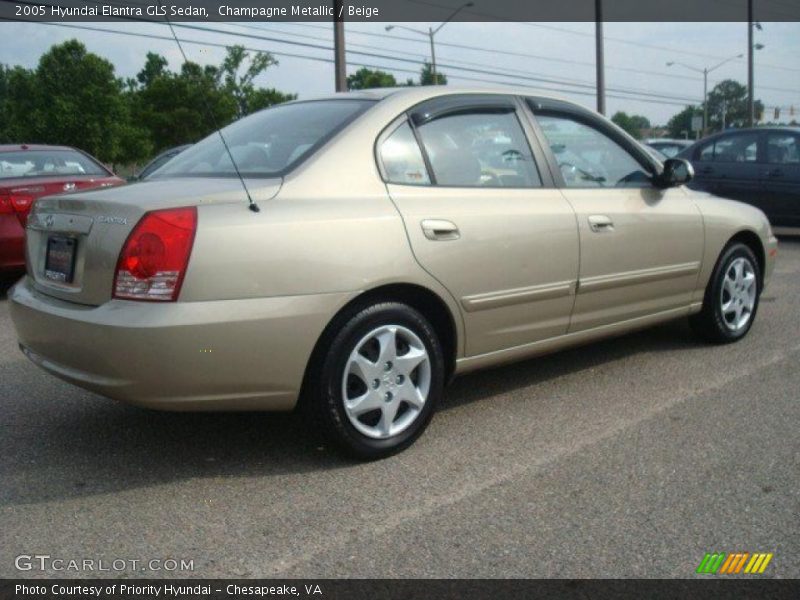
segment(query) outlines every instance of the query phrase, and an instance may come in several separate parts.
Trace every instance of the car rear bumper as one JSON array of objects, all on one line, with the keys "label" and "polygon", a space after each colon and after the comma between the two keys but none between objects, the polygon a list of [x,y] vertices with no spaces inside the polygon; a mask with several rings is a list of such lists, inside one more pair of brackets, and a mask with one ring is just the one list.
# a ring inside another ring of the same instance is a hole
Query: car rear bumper
[{"label": "car rear bumper", "polygon": [[25,232],[16,214],[0,214],[0,272],[20,272],[25,269],[24,242]]},{"label": "car rear bumper", "polygon": [[307,363],[316,342],[333,314],[350,299],[350,294],[332,294],[209,302],[155,303],[116,300],[94,307],[65,302],[36,292],[26,276],[9,293],[11,315],[23,352],[41,368],[71,383],[112,398],[145,407],[168,410],[290,410],[295,406]]}]

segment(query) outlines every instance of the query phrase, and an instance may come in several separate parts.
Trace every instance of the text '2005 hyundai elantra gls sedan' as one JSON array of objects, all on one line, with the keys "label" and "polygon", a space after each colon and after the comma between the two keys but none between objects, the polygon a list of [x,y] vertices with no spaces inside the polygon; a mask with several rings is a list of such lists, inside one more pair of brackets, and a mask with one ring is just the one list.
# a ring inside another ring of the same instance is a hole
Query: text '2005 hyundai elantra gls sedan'
[{"label": "text '2005 hyundai elantra gls sedan'", "polygon": [[28,275],[10,291],[11,311],[23,352],[36,364],[65,380],[107,396],[146,407],[175,410],[289,410],[299,405],[341,446],[360,457],[381,457],[409,446],[426,427],[449,379],[455,374],[552,351],[676,318],[689,317],[695,329],[710,341],[727,342],[742,338],[754,322],[760,295],[773,269],[777,245],[764,214],[753,207],[692,192],[682,185],[691,177],[691,166],[675,158],[660,165],[639,144],[607,120],[570,102],[521,91],[429,87],[354,93],[280,105],[240,120],[189,149],[137,186],[39,199],[27,224]]}]

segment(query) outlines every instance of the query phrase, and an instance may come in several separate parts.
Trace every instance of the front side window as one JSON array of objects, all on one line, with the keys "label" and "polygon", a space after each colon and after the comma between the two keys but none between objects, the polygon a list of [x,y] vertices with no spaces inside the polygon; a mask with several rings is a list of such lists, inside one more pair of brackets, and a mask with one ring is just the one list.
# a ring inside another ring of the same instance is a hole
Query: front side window
[{"label": "front side window", "polygon": [[792,134],[772,133],[768,133],[766,149],[767,151],[767,162],[773,164],[800,164],[800,146],[798,136]]},{"label": "front side window", "polygon": [[100,165],[85,155],[77,151],[68,149],[55,149],[53,150],[25,150],[0,153],[0,179],[46,177],[81,176],[97,176],[106,177],[111,174]]},{"label": "front side window", "polygon": [[[174,176],[187,176],[210,177],[235,175],[237,169],[243,176],[266,177],[278,176],[289,170],[309,155],[339,129],[354,119],[374,102],[367,100],[320,100],[279,105],[248,116],[222,129],[225,141],[230,151],[229,155],[218,132],[213,133],[177,156],[152,175],[153,179]],[[237,165],[234,169],[230,154]]]},{"label": "front side window", "polygon": [[409,123],[405,122],[385,139],[380,148],[380,158],[383,165],[387,181],[391,183],[418,185],[429,185],[430,181],[421,151]]},{"label": "front side window", "polygon": [[446,186],[475,187],[541,187],[541,181],[529,145],[516,115],[512,112],[495,113],[476,112],[445,115],[419,126],[418,131],[428,157],[436,184]]},{"label": "front side window", "polygon": [[642,165],[626,150],[611,138],[593,127],[567,116],[537,115],[537,119],[551,149],[555,156],[567,187],[640,187],[650,181],[650,175]]}]

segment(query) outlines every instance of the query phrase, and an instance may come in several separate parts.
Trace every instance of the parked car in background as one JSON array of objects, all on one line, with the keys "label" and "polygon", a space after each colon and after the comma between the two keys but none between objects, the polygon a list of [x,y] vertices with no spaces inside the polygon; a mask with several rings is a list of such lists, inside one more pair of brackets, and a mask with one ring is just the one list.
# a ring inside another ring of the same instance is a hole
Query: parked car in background
[{"label": "parked car in background", "polygon": [[152,408],[179,410],[290,410],[299,405],[309,422],[321,425],[333,440],[359,457],[378,458],[406,448],[424,431],[451,376],[686,317],[701,336],[719,344],[743,339],[755,320],[760,295],[773,270],[778,246],[764,214],[756,208],[684,189],[693,169],[684,159],[654,160],[637,141],[602,116],[567,101],[522,90],[420,86],[355,92],[281,104],[241,119],[216,133],[194,145],[139,185],[37,201],[28,229],[28,275],[10,291],[10,311],[22,350],[36,365],[68,381],[113,398]]},{"label": "parked car in background", "polygon": [[158,169],[164,165],[170,160],[191,146],[191,144],[187,144],[168,149],[159,154],[148,163],[135,175],[128,178],[129,182],[141,181],[147,178],[151,175]]},{"label": "parked car in background", "polygon": [[83,151],[71,147],[23,144],[19,145],[0,145],[0,273],[15,274],[25,269],[24,242],[26,221],[33,202],[41,196],[120,185],[126,183],[101,163]]},{"label": "parked car in background", "polygon": [[643,144],[643,148],[655,159],[662,163],[666,161],[669,157],[664,154],[658,150],[650,146]]},{"label": "parked car in background", "polygon": [[644,144],[660,152],[667,157],[670,158],[677,156],[683,150],[693,145],[694,141],[692,140],[664,138],[645,139]]},{"label": "parked car in background", "polygon": [[742,201],[760,208],[768,217],[774,229],[780,233],[800,233],[800,127],[761,127],[752,129],[729,130],[710,136],[681,152],[678,156],[689,160],[695,168],[695,178],[690,184],[690,188],[706,191],[718,196]]}]

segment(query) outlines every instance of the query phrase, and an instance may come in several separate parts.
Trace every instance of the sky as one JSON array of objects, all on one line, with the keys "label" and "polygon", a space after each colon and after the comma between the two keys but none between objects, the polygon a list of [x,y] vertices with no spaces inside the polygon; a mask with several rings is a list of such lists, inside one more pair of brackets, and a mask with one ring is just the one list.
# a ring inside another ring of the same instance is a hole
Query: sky
[{"label": "sky", "polygon": [[[436,36],[436,61],[452,85],[486,86],[501,83],[554,92],[589,107],[595,108],[594,23],[472,23],[450,22]],[[608,116],[619,110],[645,116],[654,124],[663,124],[688,103],[700,103],[703,92],[703,75],[688,68],[703,69],[747,51],[747,23],[605,23],[605,55]],[[280,63],[257,78],[257,85],[294,93],[303,98],[334,92],[334,73],[332,61],[332,26],[325,23],[208,23],[190,24],[217,32],[176,27],[180,40],[201,42],[183,44],[189,59],[202,64],[219,64],[226,51],[206,44],[239,45],[271,52]],[[175,41],[139,37],[41,24],[4,22],[0,24],[0,62],[32,68],[49,46],[75,37],[115,65],[118,77],[133,77],[141,68],[148,50],[166,56],[172,69],[179,69],[182,59]],[[789,106],[794,106],[795,116],[800,116],[800,23],[764,23],[754,39],[765,46],[756,52],[755,94],[767,107],[767,117],[772,119],[775,106],[781,106],[781,120],[788,121]],[[422,61],[431,59],[428,37],[402,28],[427,29],[429,23],[397,23],[394,30],[385,32],[386,23],[346,23],[348,74],[362,66],[379,67],[394,74],[399,82],[417,77]],[[77,23],[73,25],[167,37],[171,36],[166,24],[123,23]],[[745,58],[732,60],[709,74],[709,90],[721,80],[730,78],[747,83],[747,64]],[[668,67],[670,60],[686,64]]]}]

